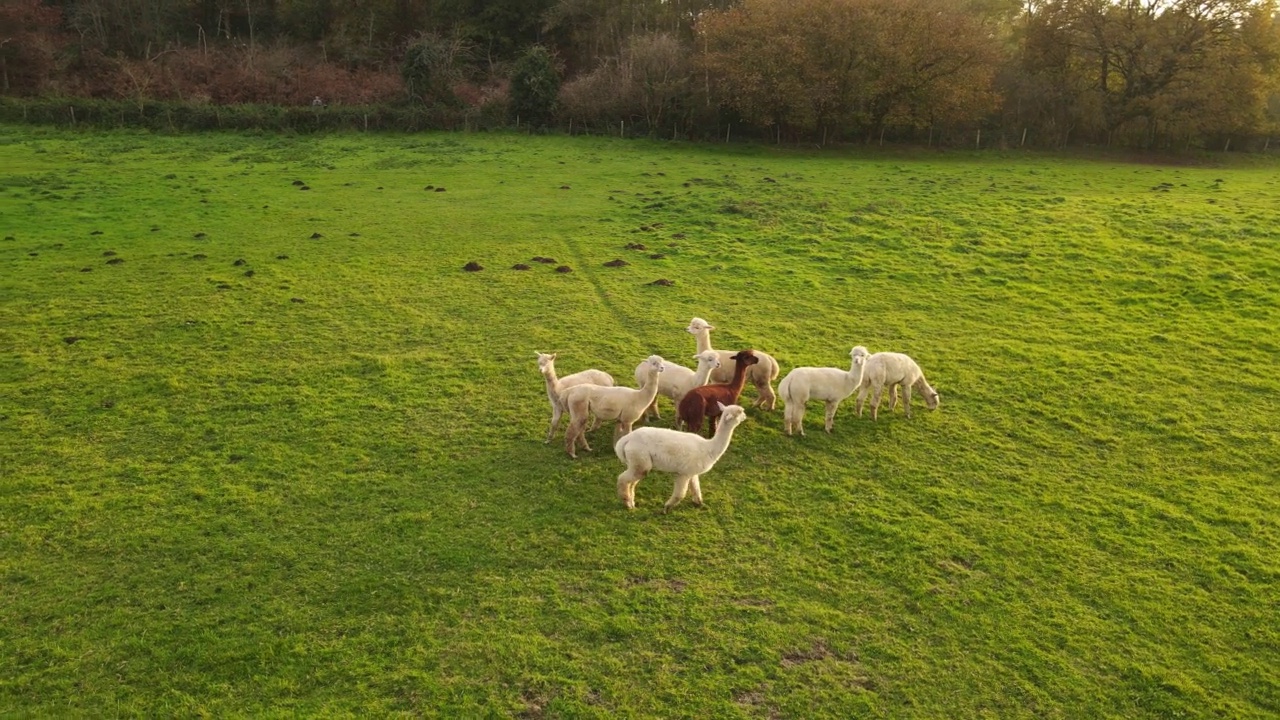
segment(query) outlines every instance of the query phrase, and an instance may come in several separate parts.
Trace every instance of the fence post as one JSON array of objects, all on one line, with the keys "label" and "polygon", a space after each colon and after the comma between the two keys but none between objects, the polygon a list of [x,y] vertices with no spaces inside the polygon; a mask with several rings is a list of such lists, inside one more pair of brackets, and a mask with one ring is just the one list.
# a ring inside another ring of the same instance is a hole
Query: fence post
[{"label": "fence post", "polygon": [[976,149],[980,150],[981,144],[981,131],[980,127],[977,131]]},{"label": "fence post", "polygon": [[1023,147],[1025,145],[1025,141],[1027,133],[1027,129],[1025,126],[1024,129],[1020,143],[1020,147]]},{"label": "fence post", "polygon": [[730,142],[731,127],[731,123],[728,123],[726,129],[726,141],[725,139],[726,144]]},{"label": "fence post", "polygon": [[76,120],[74,110],[74,105],[70,106],[69,105],[71,119],[71,123],[73,127],[76,125]]}]

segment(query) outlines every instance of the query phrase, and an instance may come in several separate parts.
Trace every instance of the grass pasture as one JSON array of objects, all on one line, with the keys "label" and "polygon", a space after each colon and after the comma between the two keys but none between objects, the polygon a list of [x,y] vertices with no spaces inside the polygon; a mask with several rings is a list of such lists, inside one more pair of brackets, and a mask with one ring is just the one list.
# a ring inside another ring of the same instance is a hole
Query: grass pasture
[{"label": "grass pasture", "polygon": [[[515,135],[328,136],[87,134],[0,127],[0,716],[341,714],[524,717],[1273,717],[1280,713],[1280,331],[1280,166],[1259,160],[1185,166],[989,153],[846,154]],[[636,362],[653,352],[690,366],[695,344],[683,328],[695,314],[714,323],[716,347],[765,349],[784,365],[846,365],[852,344],[909,352],[943,395],[940,411],[857,419],[846,405],[829,437],[812,405],[803,440],[782,435],[782,412],[753,412],[703,486],[708,506],[660,513],[671,479],[655,473],[638,486],[638,509],[627,513],[613,493],[619,464],[602,429],[578,462],[542,440],[549,414],[533,351],[557,351],[562,375],[595,365],[629,385]]]}]

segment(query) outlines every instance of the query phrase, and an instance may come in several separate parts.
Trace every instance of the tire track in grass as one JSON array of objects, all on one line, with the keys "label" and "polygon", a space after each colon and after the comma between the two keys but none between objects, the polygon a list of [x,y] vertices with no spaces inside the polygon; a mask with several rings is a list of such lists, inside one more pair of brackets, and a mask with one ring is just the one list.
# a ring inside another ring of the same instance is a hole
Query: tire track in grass
[{"label": "tire track in grass", "polygon": [[572,258],[593,288],[601,306],[609,313],[614,322],[614,326],[622,331],[628,339],[638,342],[640,338],[630,328],[634,327],[633,323],[636,319],[623,312],[605,289],[594,270],[589,268],[579,242],[573,239],[565,239],[564,241],[571,254]]}]

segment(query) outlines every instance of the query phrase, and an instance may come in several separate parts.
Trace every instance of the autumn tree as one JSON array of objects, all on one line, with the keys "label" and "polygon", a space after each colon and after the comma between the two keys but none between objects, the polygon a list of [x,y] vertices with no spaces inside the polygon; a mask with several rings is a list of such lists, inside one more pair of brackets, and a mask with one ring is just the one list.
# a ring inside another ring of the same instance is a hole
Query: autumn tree
[{"label": "autumn tree", "polygon": [[37,0],[11,0],[0,5],[0,92],[25,94],[39,91],[55,65],[55,52],[63,41],[58,28],[61,20],[61,12],[56,8],[47,7]]},{"label": "autumn tree", "polygon": [[831,129],[877,132],[890,125],[923,126],[940,116],[955,122],[974,119],[993,107],[992,79],[1000,54],[991,31],[982,26],[981,18],[953,0],[749,0],[739,7],[707,15],[698,25],[705,66],[716,82],[722,100],[752,122],[780,128],[786,126],[809,132]]}]

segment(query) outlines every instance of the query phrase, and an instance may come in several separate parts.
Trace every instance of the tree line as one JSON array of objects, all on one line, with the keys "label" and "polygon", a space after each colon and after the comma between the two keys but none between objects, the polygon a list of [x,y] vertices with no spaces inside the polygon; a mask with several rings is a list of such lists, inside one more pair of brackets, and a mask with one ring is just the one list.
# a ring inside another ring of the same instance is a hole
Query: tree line
[{"label": "tree line", "polygon": [[704,139],[734,134],[783,141],[1062,146],[1075,143],[1148,148],[1268,148],[1280,127],[1280,18],[1272,0],[50,0],[0,0],[0,95],[110,99],[136,105],[143,116],[149,103],[227,106],[247,103],[287,106],[413,106],[447,126],[520,124],[596,132]]}]

